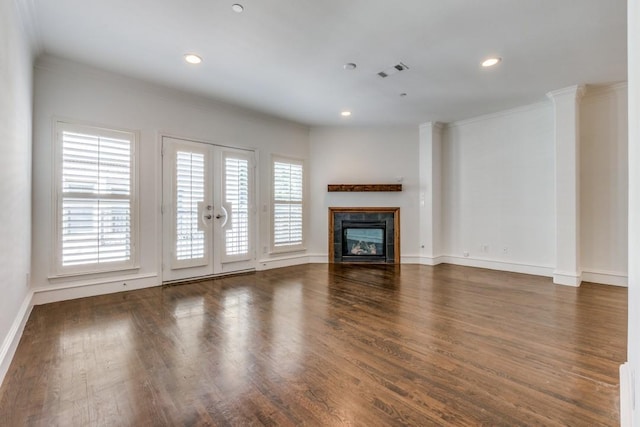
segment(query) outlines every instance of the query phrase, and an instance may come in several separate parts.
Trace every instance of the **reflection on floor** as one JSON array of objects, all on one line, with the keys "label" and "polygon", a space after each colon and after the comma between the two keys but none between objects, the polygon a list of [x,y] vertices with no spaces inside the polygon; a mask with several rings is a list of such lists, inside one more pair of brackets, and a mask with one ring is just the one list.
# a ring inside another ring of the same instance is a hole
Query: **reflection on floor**
[{"label": "reflection on floor", "polygon": [[547,278],[453,266],[379,265],[305,265],[179,286],[161,287],[39,306],[34,309],[0,395],[0,420],[7,425],[327,425],[618,425],[618,367],[625,359],[627,289],[589,284],[576,288],[556,286]]}]

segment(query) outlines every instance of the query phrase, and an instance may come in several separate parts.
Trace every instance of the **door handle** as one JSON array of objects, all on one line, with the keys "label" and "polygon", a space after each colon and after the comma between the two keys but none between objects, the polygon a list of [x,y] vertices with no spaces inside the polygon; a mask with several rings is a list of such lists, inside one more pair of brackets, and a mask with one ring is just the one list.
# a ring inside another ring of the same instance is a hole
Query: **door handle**
[{"label": "door handle", "polygon": [[204,218],[208,220],[212,219],[212,215],[208,214],[210,215],[205,215]]},{"label": "door handle", "polygon": [[220,206],[221,212],[217,214],[216,214],[215,218],[218,219],[223,219],[223,221],[220,225],[221,228],[223,228],[227,225],[229,218],[229,213],[225,207],[224,206]]}]

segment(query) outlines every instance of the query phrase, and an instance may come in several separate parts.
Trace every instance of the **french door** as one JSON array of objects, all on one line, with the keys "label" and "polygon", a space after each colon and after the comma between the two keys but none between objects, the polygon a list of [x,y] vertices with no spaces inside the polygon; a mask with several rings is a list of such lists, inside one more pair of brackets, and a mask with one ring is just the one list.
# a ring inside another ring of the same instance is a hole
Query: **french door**
[{"label": "french door", "polygon": [[255,268],[254,232],[255,222],[254,191],[254,155],[252,151],[236,149],[167,137],[163,137],[163,281],[167,282],[245,270]]}]

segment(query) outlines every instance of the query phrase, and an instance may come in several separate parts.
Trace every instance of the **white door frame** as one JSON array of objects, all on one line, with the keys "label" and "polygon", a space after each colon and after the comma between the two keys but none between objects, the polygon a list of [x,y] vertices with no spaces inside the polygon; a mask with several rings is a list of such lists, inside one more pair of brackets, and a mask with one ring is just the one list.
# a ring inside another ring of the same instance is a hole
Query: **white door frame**
[{"label": "white door frame", "polygon": [[[161,208],[162,218],[160,223],[161,237],[161,276],[163,284],[244,271],[256,270],[256,240],[258,235],[257,206],[258,193],[256,189],[257,175],[257,150],[233,147],[169,135],[160,135],[161,153]],[[176,151],[181,145],[205,155],[205,190],[207,199],[198,204],[198,231],[205,232],[206,258],[197,262],[175,262],[174,249],[175,220],[173,215],[175,191],[174,187]],[[230,233],[237,238],[238,234],[232,230],[232,205],[223,205],[222,200],[228,192],[223,191],[223,186],[227,181],[225,177],[225,162],[227,158],[241,160],[237,162],[231,162],[231,166],[240,164],[248,175],[248,205],[238,212],[240,204],[236,203],[235,215],[243,218],[248,227],[248,252],[244,255],[223,256],[228,248],[224,239]],[[234,157],[232,153],[237,153],[239,157]]]}]

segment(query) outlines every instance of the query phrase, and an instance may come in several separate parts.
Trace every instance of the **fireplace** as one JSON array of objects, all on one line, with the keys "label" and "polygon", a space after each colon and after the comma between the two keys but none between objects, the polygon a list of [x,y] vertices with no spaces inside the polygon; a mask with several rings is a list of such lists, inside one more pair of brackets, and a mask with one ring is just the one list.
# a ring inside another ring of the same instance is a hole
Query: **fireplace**
[{"label": "fireplace", "polygon": [[342,221],[342,261],[386,261],[386,221]]},{"label": "fireplace", "polygon": [[400,249],[399,242],[399,208],[333,208],[329,209],[329,262],[336,263],[370,262],[375,263],[399,263],[400,258],[399,253]]}]

